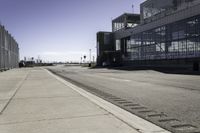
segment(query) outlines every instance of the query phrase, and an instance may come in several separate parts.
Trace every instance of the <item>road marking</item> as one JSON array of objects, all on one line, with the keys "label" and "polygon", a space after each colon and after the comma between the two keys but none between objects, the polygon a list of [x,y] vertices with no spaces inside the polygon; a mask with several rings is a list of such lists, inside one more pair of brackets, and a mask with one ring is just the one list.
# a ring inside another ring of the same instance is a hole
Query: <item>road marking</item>
[{"label": "road marking", "polygon": [[97,97],[97,96],[90,93],[75,85],[61,78],[45,69],[48,73],[67,86],[71,88],[83,96],[87,98],[91,101],[93,102],[107,111],[111,113],[118,118],[141,133],[172,133],[160,127],[133,114],[109,102],[104,100],[104,99]]},{"label": "road marking", "polygon": [[123,79],[113,78],[109,78],[109,79],[117,81],[118,81],[131,82],[131,80]]}]

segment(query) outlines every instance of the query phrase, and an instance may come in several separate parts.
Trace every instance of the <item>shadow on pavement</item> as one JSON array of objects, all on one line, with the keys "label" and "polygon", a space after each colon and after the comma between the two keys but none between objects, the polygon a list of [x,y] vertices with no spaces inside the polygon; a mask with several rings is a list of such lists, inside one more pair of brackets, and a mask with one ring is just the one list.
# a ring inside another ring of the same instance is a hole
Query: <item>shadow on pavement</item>
[{"label": "shadow on pavement", "polygon": [[108,69],[120,70],[129,71],[133,71],[148,70],[152,70],[157,71],[163,73],[170,74],[174,74],[189,75],[200,75],[200,71],[196,71],[190,70],[186,68],[172,68],[166,67],[168,68],[160,67],[161,68],[157,67],[153,67],[137,66],[126,66],[122,67],[108,67]]}]

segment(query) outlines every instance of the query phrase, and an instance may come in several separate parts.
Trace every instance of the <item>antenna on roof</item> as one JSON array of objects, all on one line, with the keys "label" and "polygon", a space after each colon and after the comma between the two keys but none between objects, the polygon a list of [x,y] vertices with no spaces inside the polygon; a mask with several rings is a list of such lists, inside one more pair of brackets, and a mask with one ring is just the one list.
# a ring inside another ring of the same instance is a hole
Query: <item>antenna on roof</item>
[{"label": "antenna on roof", "polygon": [[134,15],[134,5],[132,3],[132,12]]}]

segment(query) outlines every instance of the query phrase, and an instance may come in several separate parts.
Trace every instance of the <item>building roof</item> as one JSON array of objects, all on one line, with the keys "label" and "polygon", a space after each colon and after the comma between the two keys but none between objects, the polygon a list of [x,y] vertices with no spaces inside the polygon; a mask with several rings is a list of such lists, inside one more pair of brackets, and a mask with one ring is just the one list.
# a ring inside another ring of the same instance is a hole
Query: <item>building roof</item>
[{"label": "building roof", "polygon": [[123,14],[112,20],[113,22],[118,21],[125,20],[125,19],[129,21],[138,21],[139,18],[140,20],[140,14],[126,13]]}]

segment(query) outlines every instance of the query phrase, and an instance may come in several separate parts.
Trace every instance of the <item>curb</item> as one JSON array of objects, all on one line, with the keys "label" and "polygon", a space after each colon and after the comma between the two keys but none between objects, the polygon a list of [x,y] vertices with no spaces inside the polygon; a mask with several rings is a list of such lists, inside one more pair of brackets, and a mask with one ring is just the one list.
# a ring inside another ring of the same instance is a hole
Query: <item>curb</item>
[{"label": "curb", "polygon": [[171,132],[164,129],[154,124],[139,117],[109,102],[104,100],[105,99],[100,98],[95,95],[94,95],[71,83],[67,81],[52,73],[46,69],[44,69],[44,70],[59,81],[61,82],[72,89],[88,99],[102,108],[107,111],[114,115],[116,117],[124,122],[130,126],[137,131],[141,133],[171,133]]}]

